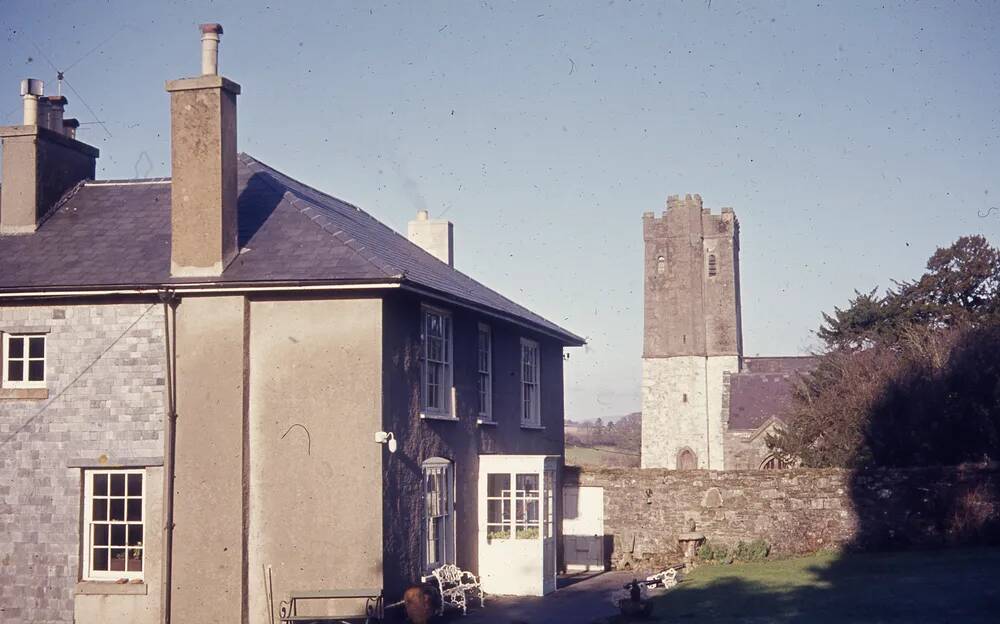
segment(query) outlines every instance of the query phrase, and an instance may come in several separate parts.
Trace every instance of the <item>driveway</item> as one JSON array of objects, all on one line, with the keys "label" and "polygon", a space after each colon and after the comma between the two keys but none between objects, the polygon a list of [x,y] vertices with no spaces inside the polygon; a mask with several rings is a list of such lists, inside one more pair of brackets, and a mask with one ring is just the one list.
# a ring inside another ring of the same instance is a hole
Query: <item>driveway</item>
[{"label": "driveway", "polygon": [[472,609],[466,617],[455,617],[450,621],[460,624],[540,624],[549,622],[579,624],[588,624],[598,619],[609,617],[618,612],[609,597],[610,593],[621,588],[636,575],[632,572],[618,572],[586,573],[559,577],[559,590],[543,597],[487,596],[485,609]]}]

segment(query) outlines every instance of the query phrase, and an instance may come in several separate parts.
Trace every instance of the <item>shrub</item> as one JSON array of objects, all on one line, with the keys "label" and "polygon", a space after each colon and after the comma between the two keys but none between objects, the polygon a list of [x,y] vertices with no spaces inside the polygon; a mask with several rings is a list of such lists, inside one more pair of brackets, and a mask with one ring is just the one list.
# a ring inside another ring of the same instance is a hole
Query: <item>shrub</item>
[{"label": "shrub", "polygon": [[770,545],[762,539],[757,539],[750,542],[741,541],[732,546],[726,544],[707,541],[700,546],[697,551],[698,558],[705,562],[728,564],[737,561],[745,562],[754,561],[760,561],[766,559],[770,553]]}]

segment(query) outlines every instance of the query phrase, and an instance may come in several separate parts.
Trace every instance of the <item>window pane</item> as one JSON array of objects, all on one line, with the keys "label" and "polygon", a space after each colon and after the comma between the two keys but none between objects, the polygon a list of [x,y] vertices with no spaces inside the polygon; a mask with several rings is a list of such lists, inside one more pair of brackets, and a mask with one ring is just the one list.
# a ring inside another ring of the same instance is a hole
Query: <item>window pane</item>
[{"label": "window pane", "polygon": [[94,548],[92,558],[92,569],[98,571],[105,571],[109,569],[108,562],[108,550],[105,548]]},{"label": "window pane", "polygon": [[533,473],[526,474],[519,474],[516,476],[517,490],[526,492],[530,496],[538,496],[538,480],[539,482],[538,475]]},{"label": "window pane", "polygon": [[8,343],[8,358],[24,358],[24,339],[19,337],[10,337]]},{"label": "window pane", "polygon": [[116,474],[111,474],[110,478],[111,496],[125,496],[125,475],[118,473]]},{"label": "window pane", "polygon": [[93,477],[93,492],[94,496],[107,496],[108,490],[108,478],[107,474],[95,474]]},{"label": "window pane", "polygon": [[28,368],[28,381],[44,381],[44,360],[30,360]]},{"label": "window pane", "polygon": [[11,381],[24,381],[24,361],[10,360],[8,362],[8,379]]},{"label": "window pane", "polygon": [[128,524],[128,537],[127,544],[130,546],[141,546],[143,539],[143,526],[140,524]]},{"label": "window pane", "polygon": [[122,524],[111,524],[111,546],[124,546],[126,543],[126,525]]},{"label": "window pane", "polygon": [[29,358],[44,358],[45,351],[44,348],[45,341],[44,337],[31,337],[29,340]]},{"label": "window pane", "polygon": [[142,562],[144,549],[140,548],[134,548],[127,551],[127,570],[138,572],[142,571]]},{"label": "window pane", "polygon": [[496,474],[488,474],[487,496],[492,497],[509,496],[510,484],[510,475],[505,473],[500,473]]},{"label": "window pane", "polygon": [[126,549],[120,549],[112,548],[110,552],[111,553],[110,566],[110,570],[115,571],[125,571],[126,565],[125,566]]},{"label": "window pane", "polygon": [[94,536],[94,545],[101,546],[106,546],[109,542],[109,526],[106,524],[98,524],[93,526]]},{"label": "window pane", "polygon": [[92,520],[97,521],[103,521],[107,520],[107,499],[103,498],[95,498],[92,502]]},{"label": "window pane", "polygon": [[127,499],[127,520],[130,522],[142,521],[142,500],[130,498],[131,499]]},{"label": "window pane", "polygon": [[128,496],[142,496],[142,474],[129,474],[127,478],[128,480]]},{"label": "window pane", "polygon": [[110,520],[115,521],[125,521],[125,499],[110,499]]}]

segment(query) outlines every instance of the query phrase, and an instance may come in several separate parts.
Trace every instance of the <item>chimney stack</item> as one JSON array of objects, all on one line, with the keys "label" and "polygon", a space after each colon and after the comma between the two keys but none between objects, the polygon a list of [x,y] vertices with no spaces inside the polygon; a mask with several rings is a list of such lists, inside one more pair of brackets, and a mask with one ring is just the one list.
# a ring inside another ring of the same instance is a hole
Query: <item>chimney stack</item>
[{"label": "chimney stack", "polygon": [[0,234],[29,234],[36,230],[40,222],[65,192],[82,180],[94,178],[99,151],[94,147],[75,140],[75,133],[66,136],[62,118],[66,99],[62,97],[43,97],[43,84],[41,80],[27,79],[21,82],[21,92],[24,108],[23,125],[0,127],[3,156],[2,183],[0,187]]},{"label": "chimney stack", "polygon": [[412,242],[440,260],[454,267],[453,246],[453,224],[449,221],[442,219],[430,219],[427,210],[419,210],[415,220],[411,220],[408,224],[408,239]]},{"label": "chimney stack", "polygon": [[64,135],[63,118],[65,107],[68,101],[64,96],[47,96],[38,99],[38,125],[42,126]]},{"label": "chimney stack", "polygon": [[171,97],[171,151],[172,173],[171,196],[171,274],[176,277],[218,277],[237,254],[238,233],[237,224],[237,120],[236,97],[242,90],[239,85],[217,74],[219,37],[223,31],[220,24],[204,24],[200,27],[202,35],[202,76],[168,81],[165,86]]}]

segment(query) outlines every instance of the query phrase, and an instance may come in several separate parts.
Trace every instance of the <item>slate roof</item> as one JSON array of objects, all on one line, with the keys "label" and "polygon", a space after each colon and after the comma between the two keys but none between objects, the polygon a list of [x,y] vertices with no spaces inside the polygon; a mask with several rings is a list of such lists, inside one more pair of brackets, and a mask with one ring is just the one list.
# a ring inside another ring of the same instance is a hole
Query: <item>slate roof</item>
[{"label": "slate roof", "polygon": [[816,358],[809,356],[800,357],[768,357],[744,358],[742,372],[730,375],[729,430],[756,430],[772,417],[783,418],[787,410],[791,406],[793,382],[798,374],[808,371],[816,364]]},{"label": "slate roof", "polygon": [[[480,308],[551,334],[571,345],[583,345],[583,339],[517,304],[435,258],[359,208],[300,183],[244,153],[238,156],[238,214],[240,255],[212,282],[224,285],[293,284],[395,283],[426,289],[461,304]],[[0,291],[152,287],[189,282],[205,283],[206,279],[177,279],[170,277],[170,179],[86,181],[67,193],[33,235],[0,236]]]}]

